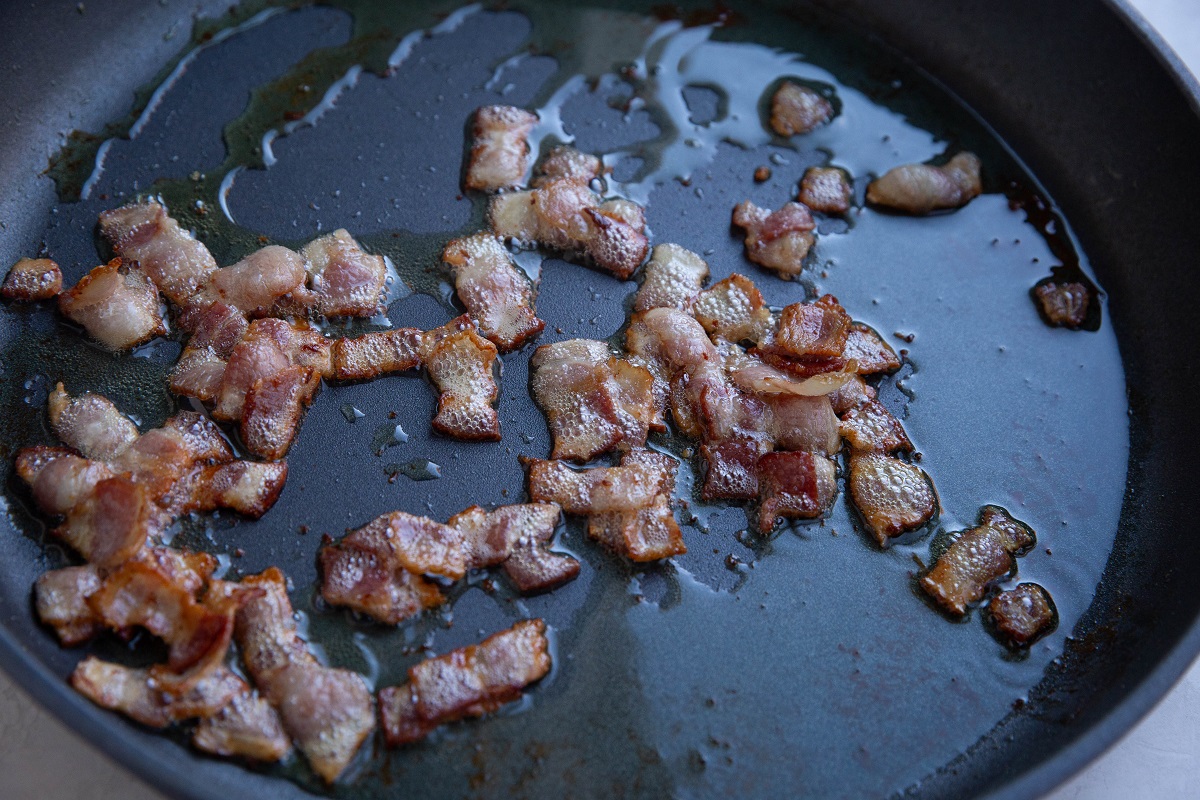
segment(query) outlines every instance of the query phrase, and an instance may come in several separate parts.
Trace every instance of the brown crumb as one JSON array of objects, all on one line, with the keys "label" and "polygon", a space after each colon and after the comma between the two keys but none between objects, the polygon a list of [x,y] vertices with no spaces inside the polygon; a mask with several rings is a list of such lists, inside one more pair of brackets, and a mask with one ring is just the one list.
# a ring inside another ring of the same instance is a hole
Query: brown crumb
[{"label": "brown crumb", "polygon": [[770,179],[772,175],[771,170],[765,166],[758,166],[755,170],[753,175],[755,182],[761,183]]}]

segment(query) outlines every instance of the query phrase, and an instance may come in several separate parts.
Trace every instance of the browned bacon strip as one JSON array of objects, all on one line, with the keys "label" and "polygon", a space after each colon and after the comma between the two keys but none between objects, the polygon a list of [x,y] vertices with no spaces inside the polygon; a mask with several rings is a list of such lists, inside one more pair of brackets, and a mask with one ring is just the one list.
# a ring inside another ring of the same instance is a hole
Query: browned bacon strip
[{"label": "browned bacon strip", "polygon": [[137,263],[169,301],[181,307],[187,306],[191,298],[218,267],[207,248],[179,226],[162,205],[155,201],[128,205],[100,213],[99,221],[100,231],[112,246],[115,253],[127,262]]},{"label": "browned bacon strip", "polygon": [[539,619],[519,621],[511,629],[492,635],[482,642],[419,663],[408,670],[409,682],[400,686],[383,689],[378,694],[385,739],[390,747],[418,741],[440,725],[470,717],[481,717],[520,697],[524,688],[547,675],[551,666],[545,623]]},{"label": "browned bacon strip", "polygon": [[95,339],[107,348],[116,351],[128,349],[168,332],[160,313],[158,292],[156,287],[136,265],[126,264],[119,258],[97,267],[81,278],[75,286],[58,296],[59,310],[63,315],[80,325]]},{"label": "browned bacon strip", "polygon": [[62,290],[63,276],[57,263],[50,259],[34,259],[22,258],[13,265],[0,288],[0,297],[6,300],[28,302],[47,300],[56,297]]},{"label": "browned bacon strip", "polygon": [[250,600],[238,611],[236,629],[237,641],[246,667],[262,694],[279,712],[284,729],[307,759],[315,772],[329,784],[338,778],[350,763],[361,744],[375,729],[374,702],[361,676],[351,671],[321,666],[299,638],[283,575],[274,567],[243,580],[244,586],[263,590],[261,595]]},{"label": "browned bacon strip", "polygon": [[55,630],[61,644],[65,646],[73,646],[84,643],[105,630],[104,622],[92,611],[86,599],[98,590],[101,584],[101,572],[95,565],[85,565],[52,570],[41,575],[35,584],[35,606],[40,620]]},{"label": "browned bacon strip", "polygon": [[853,197],[853,191],[848,177],[844,171],[835,167],[811,167],[806,170],[800,184],[798,197],[799,201],[812,210],[831,215],[842,215],[848,211]]},{"label": "browned bacon strip", "polygon": [[698,294],[692,309],[693,314],[710,336],[722,338],[731,342],[749,341],[757,343],[763,339],[774,325],[774,319],[760,292],[751,280],[742,275],[735,273]]},{"label": "browned bacon strip", "polygon": [[111,401],[100,395],[88,392],[71,399],[60,381],[49,395],[47,403],[49,420],[53,431],[62,441],[88,459],[107,461],[115,458],[138,439],[140,434],[133,422],[123,415]]},{"label": "browned bacon strip", "polygon": [[895,167],[868,185],[866,196],[868,203],[916,215],[928,214],[932,211],[962,207],[982,192],[980,173],[981,163],[978,157],[968,152],[959,152],[944,165],[912,164]]},{"label": "browned bacon strip", "polygon": [[833,107],[820,93],[808,87],[789,81],[783,81],[772,96],[770,123],[772,129],[776,134],[786,137],[807,133],[829,120],[833,113]]},{"label": "browned bacon strip", "polygon": [[1036,583],[1021,583],[1017,587],[999,593],[989,602],[988,611],[995,631],[1010,646],[1016,648],[1026,647],[1055,628],[1057,613],[1048,591]]},{"label": "browned bacon strip", "polygon": [[474,114],[472,126],[473,139],[464,184],[467,189],[489,192],[518,186],[524,182],[529,149],[527,141],[528,135],[538,121],[537,115],[514,106],[494,105],[479,108]]},{"label": "browned bacon strip", "polygon": [[861,323],[852,323],[848,331],[846,341],[842,351],[843,358],[856,362],[858,374],[867,375],[893,371],[901,367],[901,361],[893,349],[870,327]]},{"label": "browned bacon strip", "polygon": [[456,283],[456,294],[478,326],[480,333],[504,352],[515,350],[542,331],[545,323],[536,317],[533,310],[533,292],[528,280],[516,268],[509,253],[495,236],[483,232],[472,236],[453,240],[444,248],[442,259],[452,270]]},{"label": "browned bacon strip", "polygon": [[346,316],[368,317],[379,313],[383,307],[387,269],[383,256],[367,254],[345,229],[337,229],[332,233],[311,242],[301,252],[307,260],[313,294],[315,298],[314,311],[327,317]]},{"label": "browned bacon strip", "polygon": [[529,593],[549,590],[576,577],[580,568],[578,561],[572,557],[550,551],[549,547],[561,514],[560,508],[555,504],[536,503],[504,506],[489,512],[475,505],[449,519],[448,525],[462,533],[467,568],[474,569],[501,564],[520,592]]},{"label": "browned bacon strip", "polygon": [[281,760],[291,751],[291,741],[284,731],[278,713],[264,698],[243,683],[243,688],[230,701],[214,714],[202,718],[192,737],[192,743],[197,749],[225,757],[239,757],[261,762],[273,762]]},{"label": "browned bacon strip", "polygon": [[778,519],[810,519],[822,516],[828,511],[837,495],[836,466],[829,458],[809,452],[773,452],[761,456],[758,464],[759,476],[758,481],[761,500],[759,515],[759,531],[764,534],[771,533]]},{"label": "browned bacon strip", "polygon": [[1074,329],[1080,327],[1087,319],[1090,296],[1088,289],[1084,284],[1076,282],[1059,283],[1052,280],[1045,280],[1038,284],[1031,290],[1043,319],[1051,325]]},{"label": "browned bacon strip", "polygon": [[898,451],[909,452],[913,451],[913,446],[900,421],[876,400],[867,400],[843,414],[839,428],[841,435],[855,451],[891,454]]},{"label": "browned bacon strip", "polygon": [[947,612],[957,616],[965,614],[969,605],[979,601],[992,583],[1014,573],[1016,569],[1015,558],[1027,552],[1037,541],[1032,529],[1015,519],[1000,507],[988,505],[981,509],[977,527],[959,532],[934,565],[919,581],[921,587]]},{"label": "browned bacon strip", "polygon": [[849,478],[847,482],[850,498],[861,514],[868,529],[881,546],[885,546],[889,539],[924,526],[933,517],[937,507],[937,499],[928,476],[919,467],[886,455],[874,452],[854,453],[849,456]]},{"label": "browned bacon strip", "polygon": [[184,691],[172,694],[160,688],[153,670],[132,668],[88,656],[78,664],[70,677],[70,683],[75,689],[101,707],[121,713],[140,723],[153,728],[165,728],[173,723],[189,719],[210,717],[226,706],[241,692],[249,690],[244,680],[222,665]]},{"label": "browned bacon strip", "polygon": [[438,328],[427,331],[411,328],[369,333],[358,337],[337,339],[332,343],[331,354],[333,377],[339,380],[367,380],[389,374],[415,369],[423,364],[424,357],[441,341],[455,334],[473,327],[474,323],[469,315],[463,315]]},{"label": "browned bacon strip", "polygon": [[794,359],[842,358],[852,324],[850,317],[834,296],[826,295],[814,302],[791,304],[783,309],[778,326],[769,342],[763,345],[763,350]]},{"label": "browned bacon strip", "polygon": [[287,478],[287,465],[284,461],[265,463],[237,460],[233,462],[196,467],[177,482],[162,504],[172,516],[223,509],[231,509],[244,516],[257,519],[273,506],[282,491]]},{"label": "browned bacon strip", "polygon": [[640,312],[659,307],[672,307],[685,311],[700,291],[709,275],[708,265],[700,256],[676,244],[666,243],[655,246],[650,259],[642,270],[643,280],[634,302],[634,311]]},{"label": "browned bacon strip", "polygon": [[748,200],[735,207],[732,218],[733,224],[745,231],[745,252],[748,260],[775,271],[784,278],[798,275],[803,269],[803,262],[815,241],[815,223],[807,207],[791,201],[775,212],[760,208]]}]

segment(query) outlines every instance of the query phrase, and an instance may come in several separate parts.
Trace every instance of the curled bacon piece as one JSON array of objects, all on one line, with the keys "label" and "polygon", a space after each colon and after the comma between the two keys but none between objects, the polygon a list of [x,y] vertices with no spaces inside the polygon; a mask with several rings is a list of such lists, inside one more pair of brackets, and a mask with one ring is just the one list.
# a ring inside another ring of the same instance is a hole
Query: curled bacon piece
[{"label": "curled bacon piece", "polygon": [[988,612],[996,633],[1012,648],[1025,648],[1054,629],[1057,619],[1057,613],[1049,591],[1035,583],[1022,583],[1014,588],[999,593],[988,603]]},{"label": "curled bacon piece", "polygon": [[794,135],[807,133],[829,120],[833,114],[833,108],[829,101],[814,89],[789,81],[783,81],[772,96],[770,123],[772,130],[780,136],[787,137]]},{"label": "curled bacon piece", "polygon": [[500,393],[493,374],[493,366],[498,354],[496,345],[481,337],[472,329],[466,329],[450,336],[436,344],[423,358],[430,379],[440,392],[437,411],[432,426],[440,432],[457,439],[469,441],[499,441],[501,437],[499,415],[492,405]]},{"label": "curled bacon piece", "polygon": [[877,452],[852,452],[849,458],[849,478],[847,483],[851,499],[859,511],[868,529],[882,548],[889,539],[920,528],[931,520],[937,508],[937,499],[928,476],[917,466]]},{"label": "curled bacon piece", "polygon": [[128,263],[136,263],[171,303],[186,307],[192,297],[217,269],[217,265],[207,248],[167,214],[167,210],[158,201],[132,204],[102,212],[99,217],[100,232],[109,242],[115,253]]},{"label": "curled bacon piece", "polygon": [[850,325],[841,355],[846,359],[855,361],[859,375],[868,375],[896,371],[901,365],[901,361],[891,346],[880,337],[878,333],[865,324],[855,322]]},{"label": "curled bacon piece", "polygon": [[685,311],[700,291],[709,274],[708,265],[699,255],[676,244],[664,243],[655,246],[649,259],[642,272],[643,280],[634,302],[634,311],[640,312],[659,307],[672,307]]},{"label": "curled bacon piece", "polygon": [[472,129],[473,139],[464,184],[467,189],[486,192],[516,187],[523,183],[526,171],[529,148],[527,141],[529,134],[538,121],[537,114],[512,106],[494,105],[479,108],[473,116]]},{"label": "curled bacon piece", "polygon": [[842,415],[839,428],[841,436],[846,439],[852,449],[858,452],[875,452],[885,454],[890,454],[898,451],[909,452],[913,451],[913,446],[900,421],[876,400],[865,400]]},{"label": "curled bacon piece", "polygon": [[868,203],[915,215],[923,215],[934,211],[962,207],[982,192],[980,159],[971,152],[959,152],[944,165],[912,164],[895,167],[868,185],[866,196]]},{"label": "curled bacon piece", "polygon": [[930,570],[920,578],[919,584],[945,611],[956,616],[964,616],[969,605],[980,600],[992,583],[1016,572],[1016,558],[1031,549],[1036,542],[1036,535],[1030,527],[1015,519],[1001,507],[988,505],[981,508],[977,527],[955,533],[951,542]]},{"label": "curled bacon piece", "polygon": [[66,392],[60,381],[47,399],[48,415],[52,430],[65,443],[89,459],[107,461],[114,459],[141,436],[133,422],[123,415],[111,401],[101,395],[87,392],[72,399]]},{"label": "curled bacon piece", "polygon": [[59,311],[65,316],[80,325],[95,339],[110,350],[122,351],[143,343],[154,337],[166,334],[167,330],[160,313],[158,290],[148,277],[135,265],[125,263],[118,257],[104,265],[98,266],[82,277],[76,285],[58,296]]},{"label": "curled bacon piece", "polygon": [[831,215],[843,215],[849,210],[853,192],[848,176],[842,169],[834,167],[810,167],[805,172],[800,184],[798,197],[799,201],[812,210]]},{"label": "curled bacon piece", "polygon": [[771,452],[760,457],[758,464],[758,487],[761,500],[759,512],[759,531],[764,534],[771,533],[778,519],[810,519],[823,516],[831,506],[837,495],[836,468],[831,459],[811,452]]},{"label": "curled bacon piece", "polygon": [[764,351],[794,359],[823,359],[842,358],[853,321],[834,296],[825,295],[815,302],[791,304],[782,310],[778,325],[769,342],[763,345]]},{"label": "curled bacon piece", "polygon": [[722,338],[731,342],[748,341],[757,343],[763,339],[774,325],[774,319],[761,294],[752,281],[743,275],[735,273],[698,294],[692,309],[693,314],[710,336]]},{"label": "curled bacon piece", "polygon": [[387,277],[387,266],[383,257],[366,253],[352,236],[345,229],[338,229],[309,243],[301,252],[308,263],[315,311],[327,317],[344,316],[369,317],[382,311]]},{"label": "curled bacon piece", "polygon": [[594,155],[584,153],[572,147],[559,145],[551,149],[542,162],[538,165],[532,186],[538,188],[553,180],[568,178],[585,184],[604,175],[605,169],[602,160]]},{"label": "curled bacon piece", "polygon": [[241,689],[214,714],[203,717],[193,733],[192,742],[197,749],[218,755],[239,757],[261,762],[273,762],[281,760],[291,751],[291,741],[284,730],[278,712],[256,691],[252,690],[243,682]]},{"label": "curled bacon piece", "polygon": [[223,666],[217,668],[186,690],[174,693],[166,691],[160,686],[152,670],[133,668],[88,656],[78,664],[70,677],[71,686],[100,707],[119,712],[148,727],[165,728],[173,723],[189,719],[212,717],[229,704],[238,694],[250,691],[245,681]]},{"label": "curled bacon piece", "polygon": [[368,333],[355,338],[342,338],[334,341],[331,348],[332,376],[338,380],[367,380],[386,375],[418,368],[423,364],[424,356],[443,340],[454,334],[473,327],[474,323],[468,315],[463,315],[442,326],[428,331],[410,328]]},{"label": "curled bacon piece", "polygon": [[797,275],[803,270],[803,261],[816,240],[814,232],[816,226],[807,207],[791,201],[775,212],[760,208],[748,200],[735,207],[732,218],[733,224],[745,231],[745,255],[750,261],[777,272],[780,276],[786,278]]},{"label": "curled bacon piece", "polygon": [[[261,316],[269,314],[279,301],[285,299],[299,308],[307,308],[314,301],[305,286],[307,274],[305,257],[279,245],[269,245],[252,253],[233,265],[214,270],[190,303],[193,307],[202,308],[213,302],[219,302],[229,306],[248,316]],[[186,317],[183,324],[190,328],[190,321]]]},{"label": "curled bacon piece", "polygon": [[483,641],[419,663],[408,669],[408,683],[379,691],[380,712],[386,741],[392,747],[419,741],[440,725],[470,717],[481,717],[520,697],[524,688],[547,675],[551,666],[545,623],[540,618],[517,622],[512,628],[493,635]]},{"label": "curled bacon piece", "polygon": [[478,326],[480,333],[504,352],[515,350],[542,331],[546,323],[536,317],[533,310],[533,292],[528,280],[516,268],[509,253],[495,236],[487,233],[481,233],[454,240],[444,248],[442,259],[451,269],[455,278],[456,294]]},{"label": "curled bacon piece", "polygon": [[56,297],[62,290],[63,276],[57,263],[48,258],[38,259],[22,258],[13,265],[0,288],[0,297],[6,300],[28,302],[47,300]]},{"label": "curled bacon piece", "polygon": [[247,669],[263,696],[279,713],[284,730],[307,759],[315,773],[331,784],[349,765],[359,747],[376,728],[373,698],[361,676],[349,670],[326,667],[320,664],[297,634],[296,624],[283,575],[273,566],[262,573],[242,580],[242,586],[262,591],[238,610],[236,621],[236,639]]}]

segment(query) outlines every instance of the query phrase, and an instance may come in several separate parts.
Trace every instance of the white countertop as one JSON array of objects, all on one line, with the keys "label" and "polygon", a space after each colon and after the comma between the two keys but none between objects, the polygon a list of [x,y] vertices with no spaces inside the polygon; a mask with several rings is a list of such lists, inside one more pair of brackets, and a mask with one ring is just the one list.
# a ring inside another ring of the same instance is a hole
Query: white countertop
[{"label": "white countertop", "polygon": [[[11,800],[165,800],[162,796],[88,744],[36,704],[0,672],[0,795]],[[1048,796],[1045,800],[1125,800],[1132,798],[1178,799],[1200,797],[1200,686],[1200,660],[1196,661],[1178,684],[1147,717],[1105,755],[1065,785]],[[1196,0],[1129,0],[1163,35],[1195,73],[1200,75],[1200,2]]]}]

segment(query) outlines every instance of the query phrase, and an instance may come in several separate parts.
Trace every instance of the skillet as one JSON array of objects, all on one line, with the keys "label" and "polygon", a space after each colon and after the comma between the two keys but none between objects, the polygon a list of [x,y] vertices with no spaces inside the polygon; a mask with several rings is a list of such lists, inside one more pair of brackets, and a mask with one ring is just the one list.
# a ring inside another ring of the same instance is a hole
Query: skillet
[{"label": "skillet", "polygon": [[[1194,449],[1186,418],[1192,369],[1167,355],[1186,351],[1193,335],[1185,322],[1197,289],[1185,266],[1200,250],[1180,175],[1196,174],[1194,87],[1180,86],[1113,7],[938,8],[925,4],[850,4],[837,6],[934,74],[992,124],[1057,200],[1109,296],[1105,322],[1116,334],[1130,398],[1128,482],[1121,452],[1122,425],[1079,454],[1096,486],[1117,486],[1120,526],[1089,531],[1104,574],[1094,602],[1075,606],[1070,626],[1022,665],[1005,662],[977,625],[951,626],[907,594],[897,559],[879,560],[849,529],[781,535],[758,559],[749,581],[723,569],[735,518],[709,521],[721,555],[678,571],[624,573],[577,538],[568,540],[590,567],[576,584],[523,606],[469,592],[456,604],[453,628],[433,620],[413,636],[433,635],[438,651],[467,643],[519,613],[545,614],[560,630],[561,666],[528,709],[387,762],[390,775],[365,764],[363,780],[337,791],[351,797],[383,793],[437,778],[445,794],[566,791],[577,793],[690,794],[738,785],[748,795],[799,787],[815,794],[883,794],[911,787],[922,796],[1030,796],[1055,785],[1127,729],[1175,680],[1200,647],[1188,567],[1197,555],[1184,526],[1184,455]],[[329,629],[329,658],[369,671],[376,630],[361,626],[338,638],[345,621],[305,603],[317,531],[339,532],[397,504],[443,517],[469,502],[502,502],[500,488],[519,484],[513,452],[469,453],[421,434],[432,400],[415,379],[374,387],[332,387],[311,412],[291,459],[316,465],[262,524],[194,531],[199,543],[244,546],[246,573],[277,562],[293,577],[316,636]],[[43,237],[77,269],[86,268],[90,208],[63,206],[47,232],[53,188],[38,174],[55,133],[74,126],[95,130],[123,113],[131,89],[146,82],[179,46],[162,37],[187,26],[167,9],[132,15],[88,9],[86,30],[57,23],[74,8],[47,6],[25,12],[21,76],[8,91],[23,114],[6,123],[3,260],[34,251]],[[5,540],[5,665],[40,699],[87,736],[152,781],[184,797],[295,791],[279,780],[200,758],[92,708],[61,683],[75,657],[59,650],[29,617],[28,588],[37,572],[56,563],[9,491],[16,528]],[[971,402],[970,381],[953,392],[933,380],[940,352],[936,325],[895,305],[890,316],[869,309],[868,277],[850,274],[865,254],[846,254],[830,280],[854,312],[879,326],[912,324],[925,360],[909,386],[947,429],[959,430],[952,407]],[[605,335],[619,325],[626,288],[582,270],[547,266],[539,308],[568,335]],[[148,425],[170,411],[152,379],[171,353],[147,353],[134,380],[112,360],[78,346],[57,363],[141,410]],[[761,600],[774,625],[793,620],[812,649],[781,643],[758,628],[752,653],[720,645],[720,636],[736,637],[704,616],[761,586],[795,588],[792,600]],[[378,424],[399,407],[410,436],[406,451],[444,464],[444,478],[427,484],[386,484],[372,450],[373,426],[340,418],[347,403]],[[317,203],[321,174],[287,172],[282,156],[279,169],[243,179],[263,182],[238,217],[276,236],[299,217],[293,203],[273,218],[269,203],[292,190]],[[1114,404],[1102,329],[1096,336],[1058,332],[1041,356],[1046,362],[1084,347],[1088,363],[1102,366],[1087,404]],[[535,438],[513,449],[545,453],[545,428],[522,394],[526,379],[517,360],[505,372],[504,422]],[[290,58],[347,33],[344,17],[274,19],[273,40],[295,45]],[[39,436],[32,404],[42,386],[20,384],[33,370],[6,345],[9,421],[22,414],[23,440]],[[863,638],[846,619],[879,614],[879,598],[857,598],[845,570],[892,581],[896,613],[872,629],[880,639]],[[933,471],[943,497],[1014,498],[1002,478]],[[779,711],[767,716],[763,699],[720,693],[734,671],[758,674]],[[440,142],[411,141],[415,163],[455,169],[460,153]],[[833,701],[855,670],[900,677],[873,695],[854,687],[845,706]],[[403,301],[404,324],[437,325],[445,309],[420,294]],[[670,614],[670,644],[653,652],[659,623],[625,607],[631,585],[655,614]],[[682,651],[710,691],[692,696],[671,691],[688,677],[668,670]],[[979,730],[955,731],[954,709],[976,702],[994,713]],[[671,212],[688,212],[682,195],[656,199],[659,240],[669,240]],[[828,729],[844,732],[844,759],[821,760],[813,741]],[[32,313],[4,317],[5,345],[46,322]],[[733,182],[757,161],[731,157],[709,193]],[[1009,665],[1023,683],[977,700]],[[991,320],[971,319],[979,336],[1020,337]],[[935,464],[938,431],[909,419]],[[1019,403],[1012,416],[1029,420],[1046,411],[1042,397]],[[396,680],[411,653],[379,666],[381,684]],[[665,746],[691,728],[706,732],[699,745]],[[511,19],[488,30],[519,43],[521,31]],[[597,304],[581,317],[578,298],[590,290],[610,301]],[[914,739],[948,740],[925,754],[904,745]],[[1007,431],[979,445],[993,454],[1015,435]],[[719,248],[728,236],[679,230]],[[255,49],[226,65],[266,58],[261,39]],[[970,524],[971,509],[959,506],[947,524]],[[121,174],[115,149],[111,174],[131,185],[137,172]],[[216,101],[213,89],[172,109]],[[82,107],[95,116],[66,123],[66,111]],[[457,453],[481,473],[451,468]],[[102,82],[98,64],[122,67]],[[364,462],[375,478],[359,490]],[[1012,293],[1011,279],[985,289]],[[350,201],[329,223],[345,224]],[[49,89],[31,76],[58,76]]]}]

